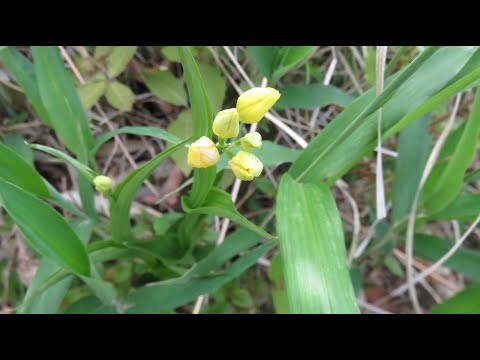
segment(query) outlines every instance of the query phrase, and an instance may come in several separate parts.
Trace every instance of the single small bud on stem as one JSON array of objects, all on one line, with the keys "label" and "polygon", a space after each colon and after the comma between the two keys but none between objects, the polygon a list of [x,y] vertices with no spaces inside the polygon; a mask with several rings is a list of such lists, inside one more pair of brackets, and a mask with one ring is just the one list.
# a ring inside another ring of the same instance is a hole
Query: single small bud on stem
[{"label": "single small bud on stem", "polygon": [[96,190],[102,193],[105,193],[111,190],[113,186],[113,180],[110,178],[106,176],[101,175],[96,177],[93,181],[96,189]]},{"label": "single small bud on stem", "polygon": [[252,132],[247,134],[241,139],[240,143],[243,149],[247,150],[251,150],[260,149],[262,145],[262,136],[257,132]]}]

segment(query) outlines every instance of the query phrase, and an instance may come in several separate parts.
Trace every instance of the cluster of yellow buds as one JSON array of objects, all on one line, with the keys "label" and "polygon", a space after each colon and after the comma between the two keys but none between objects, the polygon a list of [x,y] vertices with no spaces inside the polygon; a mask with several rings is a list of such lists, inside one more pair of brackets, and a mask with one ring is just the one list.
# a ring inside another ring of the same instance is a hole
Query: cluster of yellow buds
[{"label": "cluster of yellow buds", "polygon": [[245,150],[252,150],[259,149],[262,145],[262,136],[257,132],[252,132],[239,139],[229,143],[225,142],[229,139],[238,137],[240,130],[240,122],[251,124],[259,122],[281,96],[277,90],[272,88],[253,88],[241,94],[237,101],[236,108],[227,109],[219,112],[216,116],[213,122],[213,132],[218,138],[218,142],[216,145],[209,137],[204,136],[192,143],[189,148],[187,161],[189,166],[196,168],[206,168],[214,165],[219,161],[220,155],[219,150],[225,152],[231,159],[228,164],[238,179],[245,181],[250,181],[259,176],[263,169],[263,163],[254,155],[245,151],[239,151],[235,156],[228,150],[233,147],[239,145]]}]

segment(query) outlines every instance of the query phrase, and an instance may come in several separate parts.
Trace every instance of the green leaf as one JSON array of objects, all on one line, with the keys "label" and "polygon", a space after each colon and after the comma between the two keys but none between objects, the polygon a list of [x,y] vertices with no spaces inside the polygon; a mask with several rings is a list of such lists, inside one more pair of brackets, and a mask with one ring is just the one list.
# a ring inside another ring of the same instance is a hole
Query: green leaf
[{"label": "green leaf", "polygon": [[118,242],[126,241],[132,239],[132,231],[130,221],[130,209],[135,196],[138,190],[143,183],[162,162],[174,152],[184,146],[190,139],[187,139],[179,144],[162,152],[145,164],[132,172],[117,186],[114,192],[115,201],[111,204],[110,217],[111,230],[113,239]]},{"label": "green leaf", "polygon": [[458,293],[452,297],[430,309],[429,313],[434,314],[480,314],[480,284],[474,284],[469,286],[462,291]]},{"label": "green leaf", "polygon": [[[55,263],[46,258],[43,258],[28,289],[23,301],[30,300],[30,305],[21,308],[21,313],[36,314],[51,314],[56,313],[65,295],[70,287],[74,277],[70,275],[49,287],[47,290],[37,295],[34,295],[52,276],[62,269]],[[70,225],[84,245],[88,244],[94,225],[90,219],[81,219],[74,221],[69,221]],[[29,300],[33,295],[34,299]]]},{"label": "green leaf", "polygon": [[25,161],[14,151],[2,144],[0,144],[0,177],[7,181],[12,183],[27,191],[39,196],[45,197],[49,197],[49,192],[42,179],[36,170]]},{"label": "green leaf", "polygon": [[474,221],[480,212],[480,194],[463,194],[460,195],[441,210],[428,215],[428,218],[434,220],[456,220],[468,222],[470,221]]},{"label": "green leaf", "polygon": [[210,275],[206,273],[199,274],[195,269],[202,266],[206,262],[210,262],[214,259],[219,258],[224,258],[223,253],[226,247],[232,248],[228,243],[228,237],[221,245],[216,248],[203,260],[198,263],[192,270],[181,277],[141,288],[131,294],[126,300],[133,306],[128,310],[128,313],[165,313],[173,311],[175,308],[185,304],[193,300],[200,295],[212,292],[234,279],[254,264],[272,248],[273,244],[271,243],[264,244],[255,248],[242,256],[226,269]]},{"label": "green leaf", "polygon": [[94,106],[105,92],[107,88],[107,83],[105,75],[100,73],[96,76],[95,76],[77,89],[81,100],[84,107],[87,110]]},{"label": "green leaf", "polygon": [[331,104],[335,104],[344,107],[350,104],[354,98],[344,92],[340,89],[333,86],[328,86],[321,84],[311,84],[307,85],[291,85],[280,89],[281,97],[275,105],[276,109],[294,108],[311,109]]},{"label": "green leaf", "polygon": [[172,72],[165,70],[167,71],[148,72],[143,75],[146,84],[153,94],[154,94],[162,100],[173,105],[186,106],[187,104],[187,95],[182,81],[174,76]]},{"label": "green leaf", "polygon": [[341,220],[334,200],[327,185],[302,184],[295,181],[286,173],[281,180],[277,197],[276,214],[281,254],[283,262],[285,281],[285,287],[287,292],[289,311],[293,313],[359,313],[347,265],[345,245]]},{"label": "green leaf", "polygon": [[111,131],[105,133],[99,136],[95,140],[91,152],[92,157],[99,149],[102,145],[114,137],[120,134],[131,134],[144,136],[148,136],[158,138],[164,140],[173,144],[177,144],[181,142],[180,138],[162,129],[157,127],[143,126],[127,126]]},{"label": "green leaf", "polygon": [[27,163],[32,167],[34,167],[34,158],[32,149],[27,145],[25,139],[19,134],[14,132],[10,132],[5,134],[3,140],[4,144],[17,154]]},{"label": "green leaf", "polygon": [[[212,138],[212,127],[213,119],[210,102],[198,67],[188,47],[183,46],[179,48],[185,80],[187,85],[191,108],[192,118],[192,126],[193,142],[203,136]],[[216,174],[215,166],[204,169],[194,169],[194,180],[193,185],[187,200],[191,209],[200,206],[205,200],[214,182]]]},{"label": "green leaf", "polygon": [[[480,282],[480,251],[476,250],[472,250],[462,247],[460,247],[443,265],[463,274],[476,282]],[[451,242],[432,236],[424,234],[415,234],[414,250],[414,254],[432,262],[439,260],[454,244]]]},{"label": "green leaf", "polygon": [[135,95],[130,89],[130,88],[120,83],[120,82],[115,81],[108,83],[105,94],[107,100],[112,106],[121,111],[131,111],[133,104],[135,100]]},{"label": "green leaf", "polygon": [[[249,151],[260,159],[265,167],[277,166],[284,163],[291,162],[295,161],[301,153],[301,150],[289,148],[272,142],[267,140],[262,142],[262,146],[260,149],[254,150]],[[230,160],[226,154],[222,154],[218,163],[217,164],[217,170],[219,171],[224,169],[228,169],[228,161]],[[234,154],[238,153],[242,148],[234,148],[230,150]]]},{"label": "green leaf", "polygon": [[407,127],[400,133],[397,150],[398,156],[396,160],[392,193],[392,217],[394,223],[398,223],[409,214],[420,180],[430,152],[431,137],[428,130],[429,122],[429,117],[425,116]]},{"label": "green leaf", "polygon": [[39,90],[43,103],[49,114],[49,118],[58,134],[66,146],[74,153],[78,156],[81,154],[86,154],[93,143],[93,139],[88,124],[88,120],[84,109],[73,82],[64,65],[57,48],[53,46],[32,46],[32,52]]},{"label": "green leaf", "polygon": [[271,235],[244,217],[237,211],[233,202],[232,203],[231,195],[223,191],[216,188],[212,188],[205,201],[200,207],[194,208],[189,208],[189,207],[182,198],[182,205],[184,210],[189,213],[195,213],[216,216],[226,217],[234,222],[239,224],[267,239],[274,239],[275,237]]},{"label": "green leaf", "polygon": [[134,56],[138,46],[116,46],[108,53],[107,60],[107,70],[109,78],[113,78],[121,74],[125,69],[130,61]]},{"label": "green leaf", "polygon": [[[192,119],[190,111],[185,110],[180,113],[176,119],[169,124],[168,128],[168,132],[179,138],[187,138],[192,136]],[[187,163],[188,149],[181,149],[170,156],[175,163],[181,170],[185,177],[188,177],[192,171],[192,169]]]},{"label": "green leaf", "polygon": [[226,82],[218,68],[206,63],[199,62],[197,65],[204,83],[205,87],[206,93],[210,102],[213,116],[222,110],[223,101],[225,96],[226,90]]},{"label": "green leaf", "polygon": [[64,268],[78,274],[88,276],[90,272],[90,266],[88,256],[84,246],[78,237],[61,215],[46,204],[35,197],[16,186],[0,178],[0,192],[5,209],[18,226],[31,246],[42,255],[54,261],[59,265]]},{"label": "green leaf", "polygon": [[440,210],[450,203],[459,193],[462,187],[464,175],[474,158],[476,151],[477,141],[480,130],[480,93],[477,91],[469,119],[463,132],[460,140],[454,152],[445,166],[443,171],[435,177],[430,177],[425,185],[424,192],[424,205],[429,213],[432,213]]},{"label": "green leaf", "polygon": [[277,57],[280,47],[276,46],[248,46],[247,49],[254,59],[261,73],[270,80],[272,80],[272,76],[274,69],[274,63]]},{"label": "green leaf", "polygon": [[50,147],[38,144],[30,144],[29,146],[33,149],[45,152],[63,161],[72,166],[89,181],[93,182],[94,178],[100,174],[95,172],[87,166],[78,161],[70,156],[60,151]]},{"label": "green leaf", "polygon": [[289,71],[298,65],[310,55],[317,47],[315,46],[285,46],[278,51],[276,59],[276,64],[272,76],[272,80],[275,81],[279,79]]},{"label": "green leaf", "polygon": [[1,60],[8,70],[10,71],[14,78],[24,91],[28,99],[39,116],[48,126],[53,127],[53,125],[49,118],[48,112],[44,105],[40,95],[39,87],[38,87],[33,64],[16,49],[13,47],[7,47],[0,55]]},{"label": "green leaf", "polygon": [[437,48],[427,48],[409,65],[392,79],[387,79],[385,90],[375,99],[374,88],[360,96],[311,141],[300,157],[296,160],[289,171],[294,177],[310,182],[317,182],[328,177],[330,183],[343,174],[363,156],[376,145],[377,127],[376,110],[385,104],[382,114],[382,128],[384,132],[391,128],[410,111],[443,88],[448,81],[460,71],[476,49],[472,47],[445,47],[437,52]]}]

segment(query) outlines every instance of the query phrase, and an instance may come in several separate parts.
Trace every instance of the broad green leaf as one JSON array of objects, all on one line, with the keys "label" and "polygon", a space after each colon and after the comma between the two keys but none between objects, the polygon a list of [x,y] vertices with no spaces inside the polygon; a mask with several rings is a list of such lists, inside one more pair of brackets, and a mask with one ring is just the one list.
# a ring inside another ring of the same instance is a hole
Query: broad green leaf
[{"label": "broad green leaf", "polygon": [[221,72],[218,68],[206,63],[199,62],[198,65],[199,70],[205,86],[206,93],[210,102],[213,116],[215,116],[218,112],[222,110],[223,101],[225,96],[226,90],[226,83],[224,78],[222,77]]},{"label": "broad green leaf", "polygon": [[397,223],[407,216],[410,211],[424,168],[430,152],[431,137],[428,130],[429,122],[429,117],[425,116],[407,127],[400,133],[397,150],[398,156],[396,160],[392,193],[392,212],[393,222]]},{"label": "broad green leaf", "polygon": [[49,197],[49,192],[41,177],[35,169],[24,160],[14,151],[8,147],[0,143],[0,177],[7,181],[12,183],[27,191],[39,196],[45,197]]},{"label": "broad green leaf", "polygon": [[377,120],[374,113],[380,107],[385,105],[382,111],[382,128],[384,132],[391,128],[409,112],[430,97],[442,89],[453,76],[460,71],[476,49],[472,47],[447,47],[439,50],[428,47],[414,61],[398,74],[387,80],[385,89],[376,99],[373,89],[360,96],[350,105],[319,134],[313,140],[291,167],[290,172],[294,177],[310,182],[317,182],[329,177],[332,181],[344,173],[369,151],[375,147],[375,141],[377,134]]},{"label": "broad green leaf", "polygon": [[320,84],[310,84],[308,85],[291,85],[280,89],[281,97],[275,105],[276,109],[295,108],[310,109],[331,104],[335,104],[344,107],[351,103],[354,98],[341,90],[333,86],[327,86]]},{"label": "broad green leaf", "polygon": [[298,65],[310,55],[317,47],[315,46],[285,46],[278,51],[272,76],[272,80],[275,81],[279,79],[289,71]]},{"label": "broad green leaf", "polygon": [[285,281],[285,288],[287,292],[289,311],[293,313],[359,313],[347,265],[345,244],[341,220],[334,200],[327,186],[323,184],[303,184],[296,182],[288,173],[282,176],[277,197],[276,210],[277,229],[279,237],[281,254],[283,262]]},{"label": "broad green leaf", "polygon": [[120,134],[132,134],[137,135],[148,136],[158,138],[164,140],[173,144],[177,144],[181,142],[180,138],[162,129],[157,127],[143,126],[127,126],[105,133],[99,136],[95,139],[94,144],[91,150],[91,156],[94,156],[101,146],[108,141],[114,137]]},{"label": "broad green leaf", "polygon": [[184,146],[190,139],[187,139],[179,144],[162,152],[145,164],[130,173],[116,188],[114,192],[115,201],[111,204],[110,215],[111,232],[114,240],[120,242],[130,240],[132,236],[132,231],[130,221],[130,209],[135,196],[138,190],[143,183],[162,162],[174,152]]},{"label": "broad green leaf", "polygon": [[200,207],[192,208],[194,209],[189,208],[185,201],[182,201],[182,205],[185,211],[189,213],[195,213],[216,216],[226,217],[234,222],[239,224],[267,239],[274,239],[275,237],[271,235],[244,217],[237,211],[233,202],[232,203],[231,195],[223,191],[216,188],[212,188],[205,201]]},{"label": "broad green leaf", "polygon": [[107,70],[109,78],[113,78],[121,74],[125,69],[130,61],[134,56],[138,46],[116,46],[108,53],[107,60]]},{"label": "broad green leaf", "polygon": [[[180,113],[176,119],[169,124],[168,128],[168,132],[179,138],[187,138],[192,136],[192,119],[190,111],[185,110]],[[188,166],[187,161],[188,149],[180,149],[172,155],[171,158],[180,169],[186,178],[188,177],[192,171],[192,167]]]},{"label": "broad green leaf", "polygon": [[[49,114],[49,119],[57,133],[64,143],[77,157],[80,162],[88,164],[88,152],[93,143],[93,138],[89,128],[88,121],[86,114],[73,82],[72,78],[67,71],[60,55],[57,47],[35,46],[32,49],[35,70],[38,86],[43,103]],[[94,194],[92,185],[83,176],[77,179],[81,199],[84,211],[95,220],[97,216],[94,204]]]},{"label": "broad green leaf", "polygon": [[280,46],[248,46],[247,49],[254,59],[261,73],[270,80],[272,80],[272,76],[274,69],[274,64],[277,58]]},{"label": "broad green leaf", "polygon": [[[131,313],[167,313],[182,305],[194,300],[198,296],[214,291],[230,281],[236,278],[247,269],[253,265],[260,257],[264,255],[274,246],[271,242],[257,247],[243,255],[225,270],[209,275],[194,276],[190,273],[187,273],[182,277],[147,286],[139,289],[131,294],[126,300],[133,306],[126,312]],[[218,255],[222,250],[223,243],[213,251],[207,258]],[[198,265],[202,264],[202,260]]]},{"label": "broad green leaf", "polygon": [[174,76],[172,72],[165,70],[166,71],[150,72],[146,72],[143,76],[146,84],[151,91],[155,95],[165,102],[175,105],[183,106],[187,106],[187,96],[182,81]]},{"label": "broad green leaf", "polygon": [[470,221],[474,221],[476,217],[480,214],[480,194],[461,194],[440,211],[428,215],[428,218],[434,220],[449,220]]},{"label": "broad green leaf", "polygon": [[32,167],[34,166],[34,158],[32,149],[27,145],[25,140],[20,134],[13,132],[9,132],[4,135],[3,139],[3,143],[22,158],[26,162]]},{"label": "broad green leaf", "polygon": [[112,106],[121,111],[131,111],[133,104],[135,100],[135,96],[130,88],[120,83],[120,82],[115,81],[108,83],[105,94],[107,100]]},{"label": "broad green leaf", "polygon": [[74,85],[73,81],[67,71],[57,48],[53,46],[32,46],[32,53],[38,86],[43,103],[49,114],[49,119],[60,137],[68,148],[78,156],[86,153],[93,143],[93,139],[88,124],[88,120],[82,104]]},{"label": "broad green leaf", "polygon": [[[21,313],[38,314],[51,314],[56,313],[72,282],[74,277],[70,275],[50,287],[45,291],[35,296],[27,307],[22,307]],[[24,300],[28,299],[53,275],[62,269],[57,264],[45,258],[43,258],[27,291]],[[70,221],[69,223],[84,245],[86,245],[91,236],[94,224],[89,218],[84,220]]]},{"label": "broad green leaf", "polygon": [[[212,138],[212,128],[213,118],[210,103],[201,74],[195,61],[188,47],[182,45],[179,50],[190,102],[192,118],[192,128],[193,142],[203,136]],[[205,200],[213,184],[216,174],[216,168],[214,166],[204,169],[194,169],[194,180],[192,188],[187,199],[190,208],[194,208],[200,206]]]},{"label": "broad green leaf", "polygon": [[72,166],[89,181],[93,182],[94,178],[99,175],[87,166],[78,161],[70,156],[60,151],[50,147],[38,144],[30,144],[29,146],[33,149],[45,152],[63,161]]},{"label": "broad green leaf", "polygon": [[[260,159],[265,167],[277,166],[284,163],[288,162],[292,162],[296,160],[301,153],[301,150],[289,148],[267,140],[262,142],[262,146],[260,149],[249,151]],[[222,154],[220,159],[217,165],[217,170],[228,169],[228,161],[230,160],[226,154]],[[235,154],[242,149],[239,147],[231,149],[233,154]]]},{"label": "broad green leaf", "polygon": [[463,132],[460,140],[454,152],[441,173],[437,177],[429,179],[425,185],[424,192],[424,205],[429,213],[432,213],[440,210],[450,203],[459,193],[462,187],[464,176],[474,157],[476,152],[477,142],[480,129],[480,94],[477,89],[477,92],[469,119]]},{"label": "broad green leaf", "polygon": [[3,204],[6,210],[18,226],[31,246],[42,255],[54,261],[63,268],[78,274],[88,276],[90,272],[90,266],[88,256],[84,246],[78,237],[72,229],[59,213],[40,200],[16,186],[0,178],[0,192]]},{"label": "broad green leaf", "polygon": [[105,92],[107,88],[107,83],[105,75],[99,73],[98,76],[95,76],[77,89],[81,100],[84,107],[87,110],[94,106]]},{"label": "broad green leaf", "polygon": [[434,314],[480,314],[480,284],[474,284],[469,286],[463,290],[452,297],[430,309],[429,313]]},{"label": "broad green leaf", "polygon": [[[461,246],[443,265],[463,274],[476,282],[480,282],[480,251],[476,250],[471,250]],[[422,234],[415,234],[414,250],[414,254],[430,261],[434,262],[441,258],[454,244],[453,242],[444,240],[430,235]]]},{"label": "broad green leaf", "polygon": [[49,118],[48,112],[43,103],[41,98],[33,64],[16,49],[13,47],[7,47],[0,55],[1,60],[8,70],[10,71],[14,78],[24,91],[28,99],[39,116],[48,126],[53,127],[53,125]]}]

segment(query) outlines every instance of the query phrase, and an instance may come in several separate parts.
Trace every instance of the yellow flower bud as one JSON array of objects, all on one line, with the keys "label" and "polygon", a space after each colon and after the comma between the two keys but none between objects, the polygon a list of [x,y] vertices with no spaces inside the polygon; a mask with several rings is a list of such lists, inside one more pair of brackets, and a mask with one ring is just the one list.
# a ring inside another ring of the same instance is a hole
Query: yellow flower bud
[{"label": "yellow flower bud", "polygon": [[228,163],[237,178],[244,181],[250,181],[259,176],[263,169],[263,165],[261,161],[254,155],[250,153],[243,151],[239,151]]},{"label": "yellow flower bud", "polygon": [[219,112],[215,118],[213,122],[213,133],[220,138],[230,138],[237,137],[239,133],[239,115],[236,109],[232,108],[233,109],[227,109]]},{"label": "yellow flower bud", "polygon": [[189,146],[187,162],[190,167],[199,168],[207,168],[212,166],[216,164],[219,160],[220,156],[217,148],[212,140],[205,136],[203,136]]},{"label": "yellow flower bud", "polygon": [[253,88],[243,93],[237,100],[236,108],[240,116],[240,121],[250,124],[259,122],[281,96],[277,90],[272,88],[262,88]]},{"label": "yellow flower bud", "polygon": [[253,150],[261,148],[262,144],[262,136],[257,132],[251,132],[246,135],[241,139],[240,143],[243,149],[248,150]]},{"label": "yellow flower bud", "polygon": [[102,193],[108,192],[108,191],[112,189],[113,185],[113,183],[112,179],[106,176],[101,175],[94,178],[94,180],[93,180],[96,190]]}]

